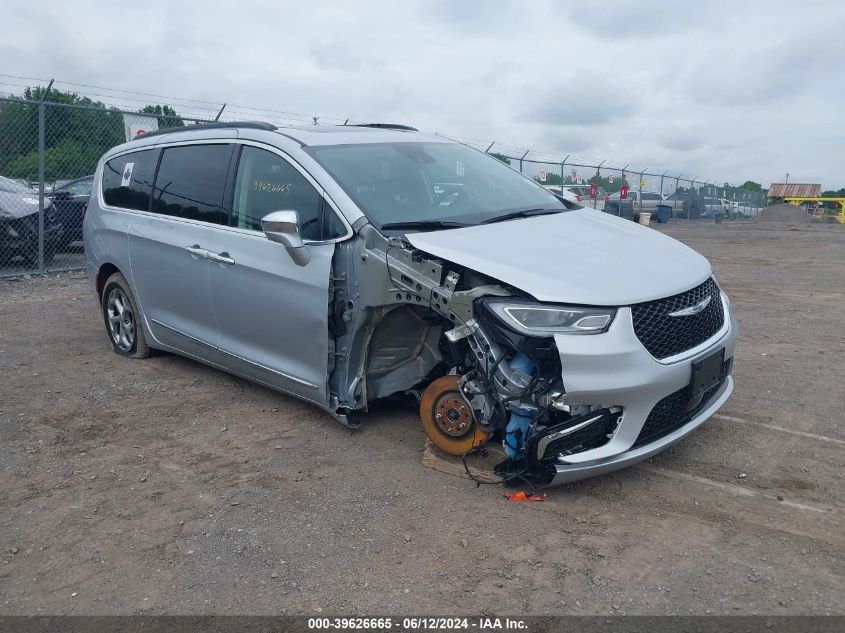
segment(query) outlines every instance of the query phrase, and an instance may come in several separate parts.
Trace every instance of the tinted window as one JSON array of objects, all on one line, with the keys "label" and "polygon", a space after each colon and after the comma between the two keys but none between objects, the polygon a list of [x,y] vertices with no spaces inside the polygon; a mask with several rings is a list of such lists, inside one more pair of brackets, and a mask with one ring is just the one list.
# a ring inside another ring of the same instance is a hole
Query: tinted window
[{"label": "tinted window", "polygon": [[120,156],[107,162],[104,167],[102,181],[102,187],[104,200],[107,205],[128,209],[147,211],[149,207],[151,190],[158,150],[145,150]]},{"label": "tinted window", "polygon": [[645,200],[659,200],[661,199],[659,194],[655,193],[646,193],[644,192],[641,197]]},{"label": "tinted window", "polygon": [[68,184],[60,190],[66,191],[75,196],[91,195],[93,181],[90,179]]},{"label": "tinted window", "polygon": [[[250,146],[244,146],[239,160],[233,203],[232,226],[261,231],[260,219],[272,212],[282,210],[294,210],[298,211],[302,238],[309,240],[321,240],[320,212],[323,202],[320,194],[299,171],[277,154]],[[335,237],[343,232],[342,230],[329,236]],[[338,230],[331,227],[326,227],[330,230]]]},{"label": "tinted window", "polygon": [[173,147],[164,149],[155,183],[153,207],[154,212],[166,215],[215,223],[222,223],[222,206],[226,180],[232,149],[232,145],[210,144]]}]

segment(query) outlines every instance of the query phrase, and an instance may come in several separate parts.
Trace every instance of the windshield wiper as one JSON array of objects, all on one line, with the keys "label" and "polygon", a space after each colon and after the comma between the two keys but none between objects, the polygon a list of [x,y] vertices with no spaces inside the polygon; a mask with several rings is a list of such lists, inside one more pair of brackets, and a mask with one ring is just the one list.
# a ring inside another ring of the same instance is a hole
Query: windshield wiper
[{"label": "windshield wiper", "polygon": [[485,220],[480,224],[487,224],[509,220],[513,219],[529,217],[541,215],[561,213],[567,210],[566,208],[560,209],[536,208],[534,209],[520,210],[497,216]]},{"label": "windshield wiper", "polygon": [[441,220],[419,220],[417,221],[409,221],[386,223],[381,225],[381,230],[429,230],[458,228],[471,226],[471,224],[460,222]]}]

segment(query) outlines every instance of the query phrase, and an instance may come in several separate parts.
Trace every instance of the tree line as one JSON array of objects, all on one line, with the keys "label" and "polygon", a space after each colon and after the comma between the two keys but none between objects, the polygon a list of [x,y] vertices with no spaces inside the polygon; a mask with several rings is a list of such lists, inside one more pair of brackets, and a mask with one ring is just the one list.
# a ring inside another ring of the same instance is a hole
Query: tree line
[{"label": "tree line", "polygon": [[[46,95],[45,122],[45,179],[50,182],[59,179],[72,179],[92,174],[100,157],[109,149],[125,141],[123,112],[97,101],[73,93],[52,90]],[[32,87],[25,90],[23,96],[0,102],[0,175],[12,178],[21,178],[32,182],[37,181],[39,172],[38,105],[29,102],[39,102],[44,95],[45,87]],[[183,126],[185,121],[168,105],[147,105],[137,112],[156,115],[160,128]]]}]

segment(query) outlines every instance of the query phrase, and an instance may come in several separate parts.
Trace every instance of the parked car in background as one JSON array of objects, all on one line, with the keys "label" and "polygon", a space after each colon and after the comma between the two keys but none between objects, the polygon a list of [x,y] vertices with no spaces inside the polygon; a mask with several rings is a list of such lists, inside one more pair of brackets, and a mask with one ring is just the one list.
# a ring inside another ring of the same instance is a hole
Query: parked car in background
[{"label": "parked car in background", "polygon": [[701,217],[712,218],[718,213],[728,213],[727,209],[723,203],[722,199],[711,197],[703,197],[690,192],[682,192],[673,193],[665,196],[661,204],[669,206],[673,209],[675,217],[682,218],[697,218]]},{"label": "parked car in background", "polygon": [[732,202],[732,217],[735,219],[748,219],[752,217],[753,213],[753,207],[749,203],[745,202]]},{"label": "parked car in background", "polygon": [[[34,265],[38,263],[39,209],[38,193],[11,179],[0,177],[0,264],[7,264],[18,258],[22,259],[27,265]],[[44,261],[49,263],[61,240],[62,228],[56,217],[54,208],[50,200],[45,198],[44,237]]]},{"label": "parked car in background", "polygon": [[85,212],[87,208],[93,185],[93,176],[88,176],[72,181],[56,181],[66,183],[55,188],[49,196],[56,210],[56,214],[63,229],[63,247],[74,241],[82,240],[82,227]]},{"label": "parked car in background", "polygon": [[618,191],[608,195],[603,211],[616,216],[633,220],[634,210],[636,206],[631,192],[630,191],[625,199],[621,199],[621,195]]},{"label": "parked car in background", "polygon": [[591,185],[585,184],[583,185],[564,185],[563,189],[568,191],[574,195],[578,203],[585,207],[603,211],[608,195],[602,187],[598,187],[596,198],[590,198]]},{"label": "parked car in background", "polygon": [[659,193],[653,192],[641,192],[638,190],[629,190],[625,200],[620,200],[621,192],[616,192],[608,196],[603,210],[614,215],[638,221],[639,215],[641,211],[653,214],[656,214],[658,205],[662,203],[662,198]]},{"label": "parked car in background", "polygon": [[572,193],[566,188],[562,188],[557,185],[543,185],[543,187],[555,195],[559,196],[568,201],[579,206],[583,206],[576,195]]},{"label": "parked car in background", "polygon": [[723,213],[723,206],[721,201],[719,198],[705,197],[700,199],[700,212],[701,217],[712,217],[718,213]]},{"label": "parked car in background", "polygon": [[692,197],[690,193],[686,192],[675,192],[665,196],[661,204],[672,207],[674,217],[679,218],[683,218],[694,217],[694,214],[690,215],[690,209],[693,205]]}]

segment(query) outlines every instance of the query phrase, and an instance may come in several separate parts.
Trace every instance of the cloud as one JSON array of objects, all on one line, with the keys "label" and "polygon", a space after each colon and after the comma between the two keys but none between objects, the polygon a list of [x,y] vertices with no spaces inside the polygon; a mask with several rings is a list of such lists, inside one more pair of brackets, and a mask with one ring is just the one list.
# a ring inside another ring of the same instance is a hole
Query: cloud
[{"label": "cloud", "polygon": [[523,117],[523,121],[558,126],[589,126],[606,125],[613,121],[622,121],[628,118],[638,110],[638,99],[625,82],[614,81],[598,76],[583,74],[578,74],[565,82],[546,87],[526,105]]},{"label": "cloud", "polygon": [[599,37],[614,40],[647,39],[675,36],[698,28],[702,22],[708,22],[713,12],[711,3],[669,2],[658,0],[640,0],[636,2],[622,2],[612,3],[607,0],[582,0],[568,6],[567,15],[573,24]]},{"label": "cloud", "polygon": [[420,16],[443,27],[459,32],[462,36],[482,37],[505,32],[511,32],[525,21],[526,16],[524,3],[514,0],[497,0],[493,2],[481,2],[446,0],[429,0],[418,5]]},{"label": "cloud", "polygon": [[[788,171],[821,181],[826,188],[843,187],[841,102],[845,94],[845,73],[837,29],[845,20],[845,4],[839,0],[807,0],[799,6],[775,0],[694,3],[653,0],[614,3],[606,0],[563,3],[551,0],[479,2],[456,0],[363,0],[353,3],[283,0],[240,0],[237,13],[209,10],[206,2],[150,0],[109,12],[99,0],[79,0],[70,12],[60,0],[5,0],[4,35],[0,40],[0,74],[37,77],[215,102],[204,106],[213,115],[225,100],[233,116],[245,116],[234,104],[311,115],[406,122],[423,129],[461,137],[487,140],[561,157],[571,154],[697,174],[734,182],[778,180]],[[125,97],[114,104],[139,106],[123,93],[101,93]],[[184,101],[170,100],[178,111],[188,107]],[[0,84],[29,82],[0,77]]]},{"label": "cloud", "polygon": [[367,47],[353,46],[346,42],[324,40],[317,42],[312,42],[309,47],[308,52],[319,67],[325,70],[340,70],[362,72],[378,72],[386,66],[385,60],[369,53]]},{"label": "cloud", "polygon": [[681,133],[677,135],[668,137],[660,141],[662,146],[670,150],[681,151],[689,151],[701,148],[704,143],[702,137],[697,135],[695,136],[688,134]]}]

